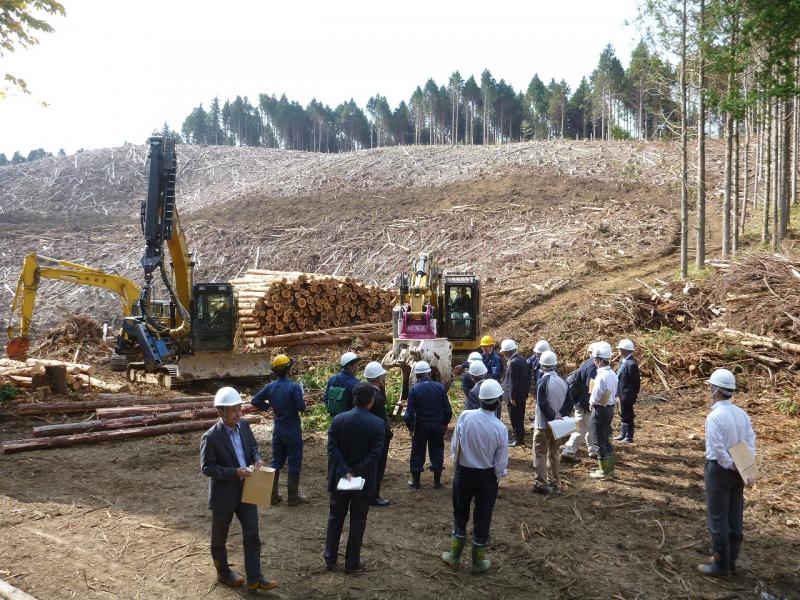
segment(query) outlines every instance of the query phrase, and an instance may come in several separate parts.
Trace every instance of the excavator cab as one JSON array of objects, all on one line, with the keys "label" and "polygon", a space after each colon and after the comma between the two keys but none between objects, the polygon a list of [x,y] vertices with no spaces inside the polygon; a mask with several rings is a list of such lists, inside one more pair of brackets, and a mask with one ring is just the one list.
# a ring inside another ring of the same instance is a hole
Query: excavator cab
[{"label": "excavator cab", "polygon": [[444,273],[444,300],[442,308],[445,314],[443,316],[444,334],[452,344],[455,353],[472,351],[477,345],[480,329],[480,281],[473,273]]},{"label": "excavator cab", "polygon": [[201,283],[193,285],[191,336],[194,351],[216,351],[225,352],[233,349],[236,317],[234,310],[235,305],[232,285],[220,283]]}]

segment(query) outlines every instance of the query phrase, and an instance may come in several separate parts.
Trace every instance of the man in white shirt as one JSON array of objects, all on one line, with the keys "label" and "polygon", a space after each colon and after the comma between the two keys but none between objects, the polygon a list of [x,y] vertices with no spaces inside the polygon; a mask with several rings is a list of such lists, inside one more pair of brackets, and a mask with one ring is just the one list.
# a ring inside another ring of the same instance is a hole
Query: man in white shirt
[{"label": "man in white shirt", "polygon": [[590,425],[594,444],[598,458],[599,468],[590,473],[590,477],[597,479],[605,479],[613,475],[614,465],[614,459],[611,441],[611,431],[618,385],[618,379],[616,374],[610,367],[610,360],[613,352],[609,342],[596,342],[593,352],[594,363],[597,368],[597,372],[590,391],[590,398],[589,402],[591,411]]},{"label": "man in white shirt", "polygon": [[494,414],[503,395],[503,389],[497,381],[489,379],[482,383],[479,391],[480,409],[464,411],[458,419],[451,442],[451,456],[455,464],[453,488],[454,523],[450,550],[441,554],[443,561],[455,568],[459,566],[461,554],[464,548],[471,504],[474,497],[474,514],[471,570],[473,574],[483,573],[490,568],[492,562],[485,558],[493,509],[497,496],[499,479],[506,476],[508,461],[508,435],[506,427]]},{"label": "man in white shirt", "polygon": [[711,392],[712,409],[705,421],[705,453],[706,461],[704,479],[706,494],[708,529],[712,537],[713,557],[711,563],[698,565],[698,570],[703,574],[714,577],[725,577],[736,572],[736,564],[742,540],[744,499],[743,494],[744,483],[728,450],[744,441],[755,457],[755,436],[749,417],[745,411],[731,403],[730,399],[736,389],[735,375],[727,369],[717,369],[708,380]]}]

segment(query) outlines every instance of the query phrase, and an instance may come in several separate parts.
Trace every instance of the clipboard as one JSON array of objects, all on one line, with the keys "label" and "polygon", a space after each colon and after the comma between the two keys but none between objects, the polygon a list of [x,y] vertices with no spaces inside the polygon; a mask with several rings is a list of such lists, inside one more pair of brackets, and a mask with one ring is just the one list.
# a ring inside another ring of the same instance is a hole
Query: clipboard
[{"label": "clipboard", "polygon": [[564,437],[577,430],[576,420],[570,417],[564,417],[564,418],[551,421],[547,423],[555,439],[559,439]]},{"label": "clipboard", "polygon": [[261,466],[259,470],[255,472],[244,480],[241,502],[260,506],[269,507],[271,503],[272,488],[275,475],[275,469],[265,466]]},{"label": "clipboard", "polygon": [[755,458],[746,442],[742,441],[728,450],[742,479],[746,482],[750,480],[756,481],[761,475],[756,464]]}]

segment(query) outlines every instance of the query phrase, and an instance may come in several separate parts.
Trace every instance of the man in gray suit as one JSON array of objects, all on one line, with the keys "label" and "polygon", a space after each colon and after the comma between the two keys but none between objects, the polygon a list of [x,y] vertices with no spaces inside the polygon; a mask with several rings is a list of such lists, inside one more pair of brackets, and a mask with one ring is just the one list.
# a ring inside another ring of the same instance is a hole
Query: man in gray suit
[{"label": "man in gray suit", "polygon": [[241,525],[248,590],[268,590],[279,586],[277,581],[268,579],[262,575],[260,558],[261,544],[259,534],[257,506],[241,502],[244,480],[262,466],[262,458],[258,451],[257,443],[248,423],[242,419],[242,400],[238,392],[229,386],[217,390],[214,400],[220,419],[202,436],[200,449],[202,473],[209,478],[209,508],[212,512],[211,552],[220,582],[233,587],[238,587],[244,584],[243,576],[230,568],[228,563],[226,545],[230,524],[235,513]]}]

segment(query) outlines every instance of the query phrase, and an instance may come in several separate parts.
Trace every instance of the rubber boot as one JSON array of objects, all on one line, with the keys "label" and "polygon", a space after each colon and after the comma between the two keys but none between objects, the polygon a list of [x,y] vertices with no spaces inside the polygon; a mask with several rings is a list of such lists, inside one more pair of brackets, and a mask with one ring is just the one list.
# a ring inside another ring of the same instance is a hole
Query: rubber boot
[{"label": "rubber boot", "polygon": [[606,479],[610,471],[610,465],[609,467],[610,458],[606,456],[606,458],[598,460],[598,468],[590,473],[590,477],[594,479]]},{"label": "rubber boot", "polygon": [[434,486],[433,484],[434,489],[440,489],[443,487],[441,482],[441,478],[442,472],[440,471],[434,471],[433,474],[434,482]]},{"label": "rubber boot", "polygon": [[622,423],[620,427],[620,431],[619,435],[614,438],[617,441],[621,441],[627,438],[627,430],[628,426],[624,423]]},{"label": "rubber boot", "polygon": [[295,506],[309,502],[305,496],[299,492],[299,476],[293,477],[290,475],[287,482],[288,496],[288,506]]},{"label": "rubber boot", "polygon": [[735,539],[731,537],[730,545],[730,549],[729,570],[731,575],[737,575],[736,563],[739,555],[742,539],[742,538]]},{"label": "rubber boot", "polygon": [[478,545],[473,542],[472,547],[472,563],[471,570],[472,574],[479,574],[488,571],[491,565],[491,561],[485,558],[486,556],[487,549],[485,545]]},{"label": "rubber boot", "polygon": [[612,452],[607,458],[608,460],[607,465],[608,469],[606,473],[607,476],[613,476],[615,467],[615,454]]},{"label": "rubber boot", "polygon": [[271,505],[275,505],[279,504],[283,502],[283,498],[279,494],[279,480],[280,470],[275,470],[272,490],[271,501]]},{"label": "rubber boot", "polygon": [[441,557],[443,561],[453,568],[458,568],[460,565],[460,559],[465,543],[465,536],[453,533],[451,539],[450,550],[442,553]]},{"label": "rubber boot", "polygon": [[697,570],[701,573],[708,576],[718,578],[727,578],[730,574],[729,568],[730,562],[730,546],[728,540],[723,543],[714,542],[714,551],[711,562],[706,564],[701,564],[697,566]]},{"label": "rubber boot", "polygon": [[627,426],[626,433],[626,437],[624,441],[627,443],[633,443],[634,439],[635,424],[630,424]]},{"label": "rubber boot", "polygon": [[421,474],[412,472],[411,474],[411,478],[408,482],[408,485],[413,489],[420,489],[420,480]]}]

